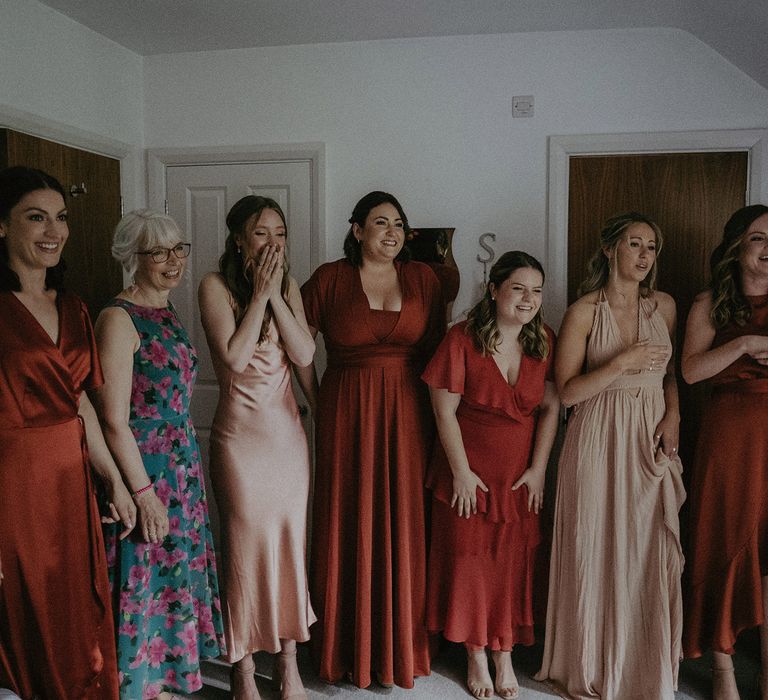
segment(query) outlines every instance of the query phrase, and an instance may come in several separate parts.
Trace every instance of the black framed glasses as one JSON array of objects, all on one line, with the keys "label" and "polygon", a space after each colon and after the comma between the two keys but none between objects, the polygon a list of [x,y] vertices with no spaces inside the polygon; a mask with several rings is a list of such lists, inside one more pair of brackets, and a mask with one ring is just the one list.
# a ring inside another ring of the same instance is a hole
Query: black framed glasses
[{"label": "black framed glasses", "polygon": [[172,252],[176,258],[181,259],[187,258],[190,254],[191,248],[191,243],[180,243],[171,248],[156,247],[148,251],[138,251],[137,255],[147,255],[151,256],[152,261],[156,263],[163,263],[167,261]]}]

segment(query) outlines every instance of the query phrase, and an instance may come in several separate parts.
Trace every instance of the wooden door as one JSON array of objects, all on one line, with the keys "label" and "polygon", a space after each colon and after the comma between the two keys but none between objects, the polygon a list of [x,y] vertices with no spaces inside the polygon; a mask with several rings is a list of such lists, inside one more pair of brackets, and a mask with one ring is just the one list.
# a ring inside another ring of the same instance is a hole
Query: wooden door
[{"label": "wooden door", "polygon": [[[64,283],[85,301],[94,319],[109,299],[123,288],[123,278],[120,266],[112,257],[110,251],[113,231],[120,218],[120,160],[78,149],[10,130],[0,128],[0,167],[22,165],[40,169],[58,178],[67,193],[70,235],[63,254],[67,267]],[[73,187],[78,188],[84,185],[85,192],[70,194]]]},{"label": "wooden door", "polygon": [[[572,303],[585,273],[587,261],[599,245],[599,233],[605,220],[614,215],[629,211],[640,211],[658,223],[664,237],[663,249],[659,255],[657,287],[673,296],[677,303],[678,321],[677,346],[678,366],[687,315],[695,295],[707,286],[709,275],[709,256],[721,237],[724,224],[732,213],[746,203],[748,176],[748,160],[746,152],[578,156],[569,159],[568,303]],[[680,454],[685,466],[690,466],[704,398],[704,386],[689,387],[679,377],[679,389],[681,404],[681,431]]]}]

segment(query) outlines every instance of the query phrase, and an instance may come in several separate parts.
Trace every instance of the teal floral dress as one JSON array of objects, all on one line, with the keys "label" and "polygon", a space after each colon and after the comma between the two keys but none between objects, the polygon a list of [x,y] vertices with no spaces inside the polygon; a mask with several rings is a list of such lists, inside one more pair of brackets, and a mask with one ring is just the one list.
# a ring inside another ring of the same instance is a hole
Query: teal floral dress
[{"label": "teal floral dress", "polygon": [[167,507],[171,531],[161,544],[145,543],[137,530],[121,542],[115,526],[107,526],[106,545],[116,624],[120,696],[125,700],[146,700],[164,692],[192,693],[202,687],[199,659],[217,657],[225,651],[215,560],[198,442],[189,413],[189,404],[197,370],[197,356],[171,304],[166,308],[144,307],[116,298],[109,304],[124,309],[130,316],[141,340],[133,359],[133,369],[130,425],[157,496]]}]

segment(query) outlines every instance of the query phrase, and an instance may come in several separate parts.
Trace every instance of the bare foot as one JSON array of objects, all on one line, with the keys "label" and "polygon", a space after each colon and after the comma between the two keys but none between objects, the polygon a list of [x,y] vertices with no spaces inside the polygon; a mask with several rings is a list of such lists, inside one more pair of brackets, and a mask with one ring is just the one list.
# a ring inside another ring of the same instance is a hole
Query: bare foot
[{"label": "bare foot", "polygon": [[247,656],[233,664],[231,674],[231,691],[233,700],[261,700],[255,681],[254,675],[255,671],[255,664],[251,655]]},{"label": "bare foot", "polygon": [[279,683],[280,694],[281,700],[307,700],[307,695],[297,667],[297,654],[295,642],[287,642],[283,644],[283,650],[276,656],[276,676]]},{"label": "bare foot", "polygon": [[474,651],[467,649],[467,686],[471,694],[476,698],[488,698],[492,697],[493,691],[493,684],[489,673],[487,657],[485,649]]},{"label": "bare foot", "polygon": [[377,671],[375,675],[376,675],[376,680],[379,686],[386,689],[390,689],[394,687],[394,683],[392,682],[386,681],[384,676],[381,671]]},{"label": "bare foot", "polygon": [[492,656],[495,668],[495,690],[498,695],[506,700],[513,700],[519,697],[519,686],[516,678],[511,660],[511,651],[493,651]]}]

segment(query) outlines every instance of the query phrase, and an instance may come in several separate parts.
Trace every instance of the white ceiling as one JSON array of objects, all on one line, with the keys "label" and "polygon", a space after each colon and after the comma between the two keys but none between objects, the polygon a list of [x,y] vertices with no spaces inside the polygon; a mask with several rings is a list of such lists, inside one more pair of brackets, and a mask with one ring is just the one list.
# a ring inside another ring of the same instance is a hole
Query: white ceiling
[{"label": "white ceiling", "polygon": [[687,30],[706,43],[768,89],[768,0],[42,0],[45,4],[142,55],[250,47],[337,42],[374,39],[612,28],[671,27]]}]

